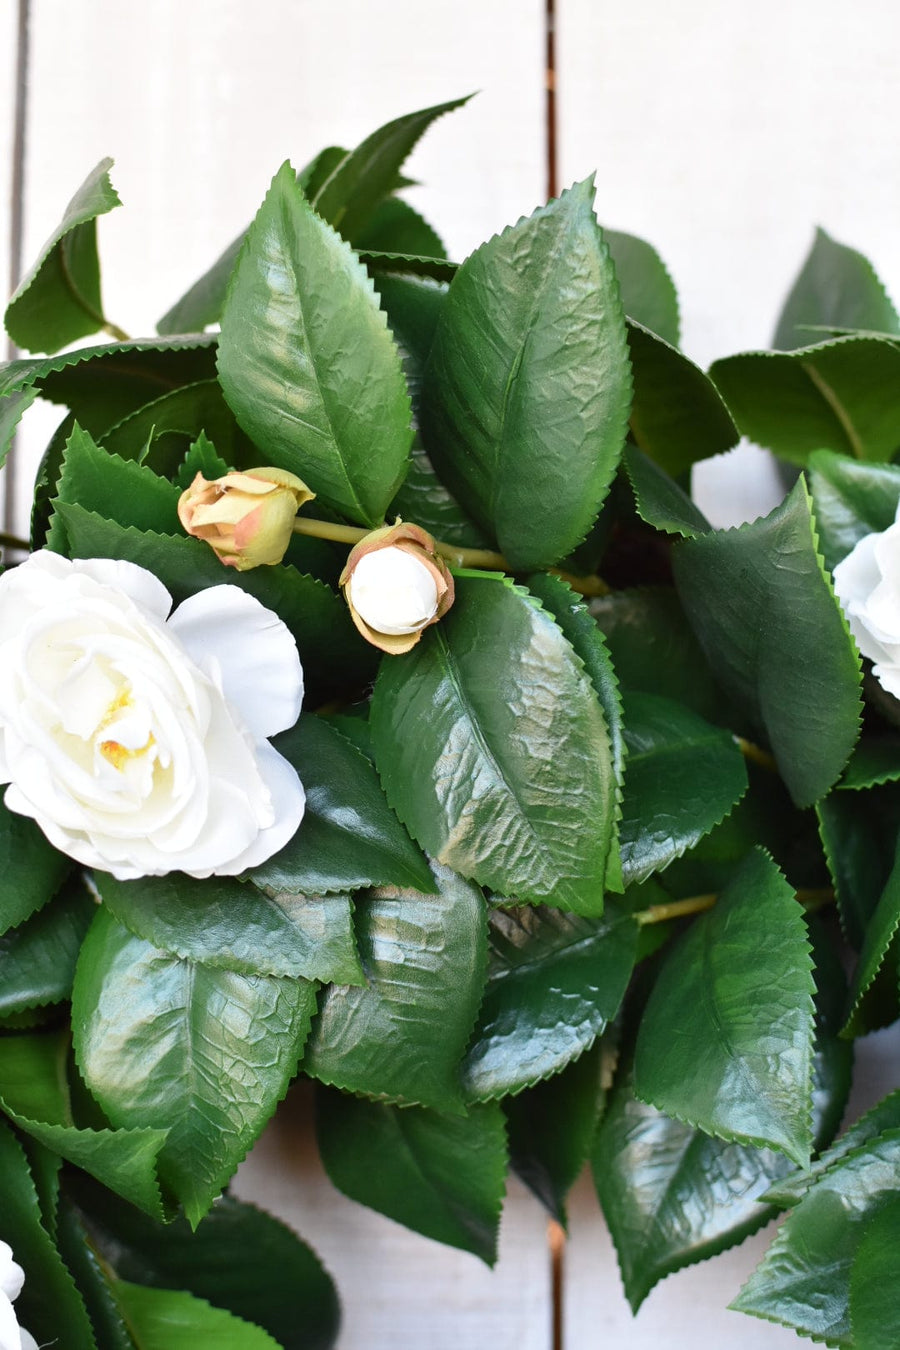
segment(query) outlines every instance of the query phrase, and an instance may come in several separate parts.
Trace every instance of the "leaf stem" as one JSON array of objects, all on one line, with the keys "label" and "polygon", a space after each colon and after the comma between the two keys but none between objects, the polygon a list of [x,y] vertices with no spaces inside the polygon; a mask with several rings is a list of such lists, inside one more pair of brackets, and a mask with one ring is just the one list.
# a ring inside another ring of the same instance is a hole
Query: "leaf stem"
[{"label": "leaf stem", "polygon": [[29,541],[20,538],[12,534],[4,532],[0,532],[0,547],[14,548],[26,552],[31,552],[31,546]]},{"label": "leaf stem", "polygon": [[746,759],[774,773],[778,773],[778,765],[774,756],[752,742],[740,736],[734,736],[735,742]]},{"label": "leaf stem", "polygon": [[[635,921],[641,926],[674,920],[711,909],[719,898],[718,893],[706,893],[678,900],[651,906],[634,914]],[[834,901],[835,895],[833,887],[814,889],[797,889],[796,898],[808,912],[812,912]]]}]

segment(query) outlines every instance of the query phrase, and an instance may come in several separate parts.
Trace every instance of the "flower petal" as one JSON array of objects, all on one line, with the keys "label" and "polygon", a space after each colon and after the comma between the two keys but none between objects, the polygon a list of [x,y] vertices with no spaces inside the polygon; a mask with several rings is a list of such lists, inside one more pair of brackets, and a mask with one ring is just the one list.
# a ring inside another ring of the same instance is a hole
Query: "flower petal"
[{"label": "flower petal", "polygon": [[261,830],[256,840],[238,857],[234,859],[227,872],[218,867],[217,874],[233,875],[259,865],[284,847],[297,832],[305,811],[305,793],[297,773],[287,760],[267,742],[257,748],[259,770],[270,793],[274,809],[274,823],[268,828]]},{"label": "flower petal", "polygon": [[229,705],[235,709],[255,739],[262,740],[294,725],[299,715],[303,693],[303,678],[296,644],[285,623],[251,596],[236,586],[222,585],[205,590],[179,604],[166,627],[176,634],[197,666],[220,686]]},{"label": "flower petal", "polygon": [[172,597],[168,590],[153,574],[136,564],[123,560],[101,559],[86,559],[73,561],[71,565],[75,573],[80,573],[103,585],[113,587],[123,592],[143,610],[164,621],[170,613],[172,606]]}]

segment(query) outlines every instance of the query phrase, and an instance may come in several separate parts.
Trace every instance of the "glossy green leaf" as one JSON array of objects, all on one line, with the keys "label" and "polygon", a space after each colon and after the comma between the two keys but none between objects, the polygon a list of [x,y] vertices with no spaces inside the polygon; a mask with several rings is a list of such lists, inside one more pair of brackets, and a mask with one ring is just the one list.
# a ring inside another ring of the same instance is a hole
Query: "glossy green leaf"
[{"label": "glossy green leaf", "polygon": [[567,1223],[566,1198],[587,1160],[603,1102],[612,1052],[608,1050],[605,1039],[598,1042],[556,1076],[504,1101],[503,1108],[506,1118],[512,1168],[553,1217],[565,1227]]},{"label": "glossy green leaf", "polygon": [[900,333],[900,319],[872,265],[862,254],[830,237],[823,229],[818,228],[808,255],[781,312],[773,341],[774,348],[789,350],[807,346],[818,338],[810,329],[823,327],[859,329],[887,333]]},{"label": "glossy green leaf", "polygon": [[809,1190],[819,1176],[834,1165],[885,1133],[900,1131],[900,1088],[890,1093],[866,1113],[850,1125],[840,1137],[805,1169],[791,1172],[786,1178],[770,1188],[767,1198],[782,1208],[793,1208]]},{"label": "glossy green leaf", "polygon": [[214,445],[202,431],[197,438],[193,441],[180,466],[177,477],[177,486],[183,490],[189,487],[198,472],[208,480],[214,480],[225,475],[228,470],[228,464],[218,453]]},{"label": "glossy green leaf", "polygon": [[858,1350],[893,1350],[900,1342],[900,1299],[896,1279],[897,1252],[900,1241],[900,1197],[894,1197],[873,1215],[862,1237],[851,1267],[850,1280],[850,1315],[853,1345]]},{"label": "glossy green leaf", "polygon": [[260,454],[239,427],[216,379],[208,379],[194,382],[166,392],[127,415],[104,431],[101,442],[105,449],[126,459],[140,458],[156,471],[166,476],[172,476],[191,443],[202,433],[207,434],[231,463],[253,466],[259,462]]},{"label": "glossy green leaf", "polygon": [[64,1334],[66,1350],[101,1350],[94,1338],[83,1300],[55,1245],[41,1222],[38,1197],[24,1151],[10,1128],[0,1120],[0,1211],[3,1227],[3,1240],[12,1247],[16,1260],[27,1274],[25,1285],[15,1304],[17,1319],[28,1329],[40,1345],[61,1344]]},{"label": "glossy green leaf", "polygon": [[99,910],[83,947],[73,994],[73,1035],[78,1063],[91,1090],[115,1127],[169,1128],[170,1134],[160,1158],[160,1173],[179,1198],[192,1225],[199,1222],[273,1112],[297,1066],[315,1006],[315,986],[307,981],[263,976],[246,976],[185,961],[155,948],[121,927],[106,909]]},{"label": "glossy green leaf", "polygon": [[6,309],[5,327],[15,343],[26,350],[52,352],[104,327],[96,233],[96,218],[122,204],[107,174],[114,161],[105,158],[90,173],[67,206],[62,220],[43,247],[36,263],[18,286]]},{"label": "glossy green leaf", "polygon": [[407,157],[426,130],[443,115],[464,105],[469,100],[462,98],[424,109],[398,118],[381,127],[338,161],[320,184],[308,187],[310,198],[318,214],[356,246],[387,195],[396,188],[399,172]]},{"label": "glossy green leaf", "polygon": [[592,600],[588,608],[605,637],[620,684],[624,690],[658,695],[681,703],[708,720],[721,724],[726,720],[723,711],[725,704],[702,650],[687,620],[676,592],[670,587],[638,586]]},{"label": "glossy green leaf", "polygon": [[365,526],[378,526],[406,471],[411,436],[409,404],[398,355],[367,274],[350,249],[306,202],[289,165],[282,167],[251,228],[231,281],[222,317],[218,362],[219,377],[228,404],[267,462],[296,473],[318,494],[322,503]]},{"label": "glossy green leaf", "polygon": [[783,1224],[766,1255],[730,1307],[793,1328],[799,1333],[830,1344],[852,1344],[849,1307],[851,1270],[861,1242],[878,1210],[887,1200],[893,1200],[900,1185],[900,1131],[895,1130],[881,1136],[840,1161],[821,1176]]},{"label": "glossy green leaf", "polygon": [[121,1130],[77,1128],[73,1122],[66,1071],[69,1046],[67,1033],[43,1033],[0,1039],[0,1106],[20,1129],[48,1149],[85,1170],[133,1204],[159,1219],[163,1214],[156,1168],[158,1157],[166,1139],[167,1129],[138,1128]]},{"label": "glossy green leaf", "polygon": [[5,464],[8,453],[12,446],[18,425],[25,413],[37,397],[37,390],[32,387],[17,390],[0,399],[0,467]]},{"label": "glossy green leaf", "polygon": [[491,919],[489,975],[476,1027],[462,1067],[464,1090],[469,1100],[483,1101],[518,1092],[558,1072],[588,1049],[618,1012],[634,966],[638,928],[622,902],[610,900],[602,919],[588,919],[544,907],[493,911]]},{"label": "glossy green leaf", "polygon": [[889,461],[900,446],[897,424],[900,413],[900,346],[888,339],[863,336],[847,336],[789,353],[750,352],[715,361],[709,372],[722,393],[741,432],[785,459],[804,465],[813,450],[827,449],[864,460]]},{"label": "glossy green leaf", "polygon": [[327,896],[261,890],[249,882],[221,876],[199,881],[178,872],[124,882],[99,872],[94,876],[105,905],[125,927],[156,947],[192,962],[247,975],[286,976],[326,982],[334,979],[355,984],[362,979],[355,947],[350,896],[339,894]]},{"label": "glossy green leaf", "polygon": [[837,786],[841,789],[860,791],[900,780],[900,737],[892,735],[878,737],[862,738],[852,754],[843,777]]},{"label": "glossy green leaf", "polygon": [[145,1217],[78,1175],[67,1181],[67,1193],[73,1197],[95,1248],[121,1279],[161,1288],[183,1289],[266,1329],[287,1350],[330,1350],[338,1330],[339,1310],[335,1286],[313,1251],[285,1225],[264,1212],[225,1194],[194,1233],[183,1218],[164,1226]]},{"label": "glossy green leaf", "polygon": [[138,1350],[113,1295],[108,1273],[101,1265],[93,1246],[88,1242],[87,1235],[78,1215],[66,1198],[61,1199],[57,1214],[57,1239],[61,1255],[76,1280],[100,1347],[104,1350]]},{"label": "glossy green leaf", "polygon": [[603,502],[623,446],[632,390],[624,321],[613,265],[592,210],[593,184],[587,180],[474,251],[453,280],[439,320],[426,374],[422,419],[425,446],[441,478],[475,521],[497,541],[513,570],[541,568],[559,561],[585,538]]},{"label": "glossy green leaf", "polygon": [[376,762],[389,801],[422,847],[450,867],[501,894],[590,914],[602,912],[604,880],[614,827],[616,787],[610,734],[597,697],[580,661],[552,619],[528,593],[497,575],[471,574],[457,577],[455,604],[439,625],[430,629],[408,655],[383,661],[375,687],[370,719]]},{"label": "glossy green leaf", "polygon": [[631,435],[639,448],[672,477],[679,477],[695,462],[722,452],[737,444],[738,433],[728,409],[711,379],[698,367],[673,346],[638,323],[629,320],[628,337],[634,384],[634,396],[630,422]]},{"label": "glossy green leaf", "polygon": [[791,1168],[790,1162],[782,1153],[712,1137],[635,1098],[631,1073],[621,1073],[592,1149],[592,1167],[598,1196],[615,1245],[626,1295],[635,1314],[653,1287],[667,1275],[737,1244],[772,1218],[776,1210],[759,1200],[769,1184]]},{"label": "glossy green leaf", "polygon": [[383,252],[371,250],[363,250],[358,253],[360,258],[380,287],[382,278],[392,275],[399,275],[405,278],[416,277],[448,285],[459,269],[459,265],[443,258],[402,253]]},{"label": "glossy green leaf", "polygon": [[278,1343],[262,1329],[206,1302],[187,1292],[156,1289],[117,1280],[112,1285],[114,1296],[139,1350],[195,1350],[204,1343],[215,1346],[217,1350],[278,1350]]},{"label": "glossy green leaf", "polygon": [[0,801],[0,933],[19,925],[49,901],[57,891],[71,867],[71,862],[53,849],[33,820],[10,811]]},{"label": "glossy green leaf", "polygon": [[680,856],[723,820],[745,793],[748,783],[745,761],[731,733],[714,726],[683,706],[654,695],[626,693],[623,697],[627,756],[620,833],[620,846],[626,883],[642,881]]},{"label": "glossy green leaf", "polygon": [[295,727],[274,739],[275,748],[296,768],[306,791],[306,812],[296,835],[281,851],[250,873],[251,881],[269,891],[298,892],[309,895],[381,885],[405,886],[428,892],[434,885],[428,864],[387,803],[376,773],[369,760],[334,727],[314,716],[303,714]]},{"label": "glossy green leaf", "polygon": [[893,524],[900,498],[900,468],[894,465],[865,463],[831,451],[814,451],[809,458],[809,482],[818,533],[826,566],[832,570],[866,534],[884,531]]},{"label": "glossy green leaf", "polygon": [[897,842],[897,812],[900,805],[900,792],[890,784],[858,794],[833,792],[819,803],[816,810],[824,853],[836,895],[838,912],[843,930],[849,942],[857,951],[861,949],[869,923],[877,907],[893,867]]},{"label": "glossy green leaf", "polygon": [[286,565],[253,569],[244,573],[224,568],[210,548],[199,540],[144,532],[107,520],[74,503],[59,503],[56,511],[66,532],[67,552],[72,558],[122,557],[147,568],[168,588],[176,604],[197,591],[220,584],[238,585],[283,619],[295,638],[304,670],[306,700],[313,704],[361,685],[371,673],[373,662],[370,650],[353,628],[344,602],[327,585]]},{"label": "glossy green leaf", "polygon": [[900,926],[900,840],[898,842],[894,863],[878,903],[867,926],[865,936],[853,976],[844,1033],[850,1037],[871,1029],[861,1011],[861,1005],[886,960],[890,948]]},{"label": "glossy green leaf", "polygon": [[435,866],[438,895],[387,888],[357,898],[357,934],[366,987],[330,986],[324,993],[301,1066],[310,1075],[338,1088],[404,1104],[421,1104],[441,1111],[463,1113],[457,1069],[471,1034],[483,988],[487,955],[487,912],[480,891],[443,867]]},{"label": "glossy green leaf", "polygon": [[91,898],[79,880],[70,886],[54,901],[17,927],[0,936],[0,1014],[7,1015],[63,1001],[69,997],[79,948],[93,913]]},{"label": "glossy green leaf", "polygon": [[808,1165],[812,1141],[810,1128],[813,1016],[811,962],[802,909],[776,866],[762,850],[752,852],[711,910],[696,919],[667,957],[647,1004],[636,1045],[635,1084],[637,1096],[675,1117],[725,1139],[779,1149],[800,1166]]},{"label": "glossy green leaf", "polygon": [[134,460],[127,460],[96,445],[92,437],[76,425],[68,441],[57,490],[59,501],[76,504],[122,526],[132,526],[140,530],[168,534],[181,533],[177,512],[179,491],[173,484]]},{"label": "glossy green leaf", "polygon": [[605,229],[604,233],[615,267],[624,308],[627,315],[674,347],[678,346],[680,338],[680,318],[677,292],[671,277],[659,254],[649,243],[631,234]]},{"label": "glossy green leaf", "polygon": [[399,1107],[385,1103],[368,1101],[321,1088],[317,1098],[317,1126],[320,1155],[330,1179],[344,1194],[437,1241],[474,1253],[489,1265],[494,1265],[507,1162],[506,1140],[503,1113],[497,1105],[472,1106],[466,1116],[446,1116],[418,1107]]},{"label": "glossy green leaf", "polygon": [[766,735],[781,773],[797,805],[808,806],[824,795],[841,774],[858,736],[860,712],[860,661],[816,549],[815,527],[805,486],[801,478],[786,500],[766,517],[735,529],[681,542],[673,551],[675,579],[685,610],[710,664],[728,694]]},{"label": "glossy green leaf", "polygon": [[365,254],[398,254],[416,257],[443,259],[447,257],[445,247],[436,232],[408,202],[398,197],[388,197],[377,207],[364,228],[355,230],[352,241],[357,250]]},{"label": "glossy green leaf", "polygon": [[623,458],[629,481],[634,494],[637,513],[646,523],[659,530],[689,538],[708,532],[711,528],[705,517],[688,495],[663,469],[636,447],[627,446]]}]

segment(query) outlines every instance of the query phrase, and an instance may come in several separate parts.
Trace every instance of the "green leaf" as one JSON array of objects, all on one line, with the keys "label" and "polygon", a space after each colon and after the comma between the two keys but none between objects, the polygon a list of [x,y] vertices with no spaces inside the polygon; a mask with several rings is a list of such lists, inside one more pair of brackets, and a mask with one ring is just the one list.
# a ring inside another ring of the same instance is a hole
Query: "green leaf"
[{"label": "green leaf", "polygon": [[861,1005],[883,965],[900,926],[900,839],[898,839],[893,866],[877,906],[867,926],[865,936],[853,976],[846,1019],[843,1034],[849,1037],[861,1034],[871,1029],[861,1011]]},{"label": "green leaf", "polygon": [[3,1239],[12,1247],[15,1258],[26,1273],[25,1285],[15,1304],[17,1318],[40,1344],[65,1344],[66,1350],[98,1350],[82,1298],[56,1247],[41,1222],[38,1197],[23,1149],[11,1130],[0,1120],[0,1212],[3,1224]]},{"label": "green leaf", "polygon": [[172,476],[191,443],[204,431],[228,458],[229,462],[252,466],[259,462],[259,453],[237,425],[234,415],[224,399],[221,387],[214,378],[195,382],[170,390],[130,413],[104,432],[101,443],[105,449],[128,459],[142,459],[158,472],[168,476]]},{"label": "green leaf", "polygon": [[109,1278],[102,1267],[79,1219],[71,1205],[64,1196],[59,1205],[57,1217],[57,1239],[61,1255],[75,1278],[93,1326],[98,1343],[105,1350],[138,1350],[126,1326],[120,1309],[113,1296]]},{"label": "green leaf", "polygon": [[446,250],[439,236],[414,208],[398,197],[387,197],[376,209],[365,227],[354,232],[353,243],[357,250],[367,255],[383,253],[427,258],[446,259]]},{"label": "green leaf", "polygon": [[462,98],[431,107],[398,118],[378,129],[339,161],[320,185],[311,185],[309,189],[311,201],[319,215],[357,247],[385,197],[396,189],[399,172],[407,157],[426,130],[441,116],[464,105],[469,98]]},{"label": "green leaf", "polygon": [[706,518],[680,486],[653,461],[635,447],[625,446],[624,463],[635,499],[636,510],[641,519],[656,529],[690,538],[708,532],[711,528]]},{"label": "green leaf", "polygon": [[567,1227],[566,1198],[587,1160],[605,1094],[605,1078],[609,1071],[610,1050],[602,1039],[556,1076],[504,1101],[512,1169],[558,1222]]},{"label": "green leaf", "polygon": [[496,1259],[500,1213],[504,1194],[507,1157],[504,1118],[498,1105],[472,1106],[466,1116],[443,1116],[427,1109],[366,1101],[322,1088],[317,1095],[317,1129],[320,1154],[331,1181],[346,1195],[433,1239],[475,1254],[492,1267]]},{"label": "green leaf", "polygon": [[183,1218],[164,1226],[153,1222],[80,1176],[72,1176],[66,1184],[98,1252],[122,1279],[161,1288],[183,1289],[266,1329],[287,1350],[330,1350],[338,1331],[339,1309],[334,1284],[313,1251],[285,1225],[251,1205],[225,1194],[194,1233]]},{"label": "green leaf", "polygon": [[779,1149],[800,1166],[808,1165],[812,1140],[810,1127],[813,1017],[811,963],[802,909],[776,866],[761,849],[750,854],[711,910],[697,918],[668,956],[653,989],[642,1020],[636,1048],[635,1089],[639,1097],[680,1120],[725,1139]]},{"label": "green leaf", "polygon": [[853,1343],[857,1350],[892,1350],[900,1341],[900,1303],[896,1282],[896,1255],[900,1238],[900,1197],[894,1197],[873,1215],[861,1240],[851,1267],[849,1301]]},{"label": "green leaf", "polygon": [[864,460],[889,461],[900,446],[897,424],[900,413],[900,346],[889,339],[849,335],[791,353],[746,353],[716,361],[709,372],[722,393],[741,432],[789,461],[804,465],[813,450],[827,449]]},{"label": "green leaf", "polygon": [[318,495],[321,502],[361,525],[378,526],[406,471],[411,436],[409,404],[397,351],[367,274],[350,249],[306,202],[288,164],[277,175],[250,231],[230,283],[222,319],[218,362],[219,378],[228,404],[267,462],[298,474]]},{"label": "green leaf", "polygon": [[814,337],[809,330],[815,327],[862,329],[874,332],[900,333],[900,320],[870,262],[859,252],[834,240],[822,229],[818,228],[810,251],[782,310],[773,341],[774,348],[789,350],[807,346]]},{"label": "green leaf", "polygon": [[71,862],[52,847],[33,820],[10,811],[0,801],[0,932],[5,932],[21,924],[51,899],[72,867]]},{"label": "green leaf", "polygon": [[843,777],[837,787],[841,789],[856,791],[865,790],[900,780],[900,737],[892,735],[881,737],[862,738],[852,754]]},{"label": "green leaf", "polygon": [[315,716],[303,714],[295,727],[272,741],[275,747],[297,770],[307,795],[306,812],[296,835],[281,851],[250,873],[250,879],[265,890],[313,895],[380,885],[405,886],[428,892],[433,886],[432,874],[424,858],[389,807],[371,762],[335,728]]},{"label": "green leaf", "polygon": [[398,274],[407,279],[415,277],[447,284],[452,280],[458,270],[458,265],[442,258],[401,253],[384,252],[372,250],[361,250],[358,255],[376,282],[376,288],[380,289],[382,280],[393,274]]},{"label": "green leaf", "polygon": [[640,324],[630,319],[627,330],[634,385],[634,396],[630,422],[631,435],[639,448],[672,477],[679,477],[697,461],[720,453],[735,445],[739,437],[730,413],[712,380],[677,349]]},{"label": "green leaf", "polygon": [[107,910],[101,908],[84,943],[73,992],[73,1036],[78,1062],[90,1089],[115,1127],[169,1128],[170,1134],[160,1158],[160,1173],[179,1198],[192,1225],[196,1226],[270,1117],[296,1069],[314,1009],[315,986],[306,981],[219,971],[160,951],[122,928]]},{"label": "green leaf", "polygon": [[624,309],[627,315],[674,347],[678,347],[680,336],[680,319],[677,293],[671,277],[659,254],[651,245],[642,239],[627,233],[605,229],[604,235],[614,262]]},{"label": "green leaf", "polygon": [[421,847],[455,870],[504,895],[593,915],[602,912],[603,886],[615,823],[616,787],[610,732],[583,665],[551,618],[528,593],[496,575],[469,574],[457,578],[454,608],[407,655],[382,662],[373,697],[370,722],[377,767],[390,802]]},{"label": "green leaf", "polygon": [[557,563],[585,538],[605,498],[624,443],[632,389],[624,322],[613,265],[592,210],[593,184],[589,179],[474,251],[454,277],[439,320],[427,368],[422,413],[425,446],[442,479],[472,518],[496,540],[513,570],[537,569]]},{"label": "green leaf", "polygon": [[841,925],[849,942],[857,951],[861,949],[869,922],[876,909],[893,866],[898,837],[897,814],[900,798],[898,790],[889,785],[859,794],[833,792],[819,803],[816,809],[824,854],[835,891]]},{"label": "green leaf", "polygon": [[139,1350],[195,1350],[202,1344],[215,1345],[216,1350],[278,1350],[278,1343],[264,1330],[206,1302],[186,1292],[155,1289],[117,1280],[111,1283],[114,1296]]},{"label": "green leaf", "polygon": [[52,903],[17,927],[0,936],[0,1014],[5,1016],[60,1002],[70,996],[77,954],[93,913],[93,904],[80,880],[71,885]]},{"label": "green leaf", "polygon": [[587,1050],[617,1014],[630,979],[636,955],[637,927],[624,904],[610,899],[602,919],[588,919],[544,907],[494,911],[491,916],[491,961],[478,1021],[462,1069],[464,1090],[469,1100],[483,1101],[518,1092],[560,1071]]},{"label": "green leaf", "polygon": [[271,975],[322,981],[339,980],[354,984],[362,979],[353,936],[352,907],[349,895],[306,895],[275,890],[268,893],[247,882],[227,877],[211,877],[202,881],[177,873],[123,882],[99,871],[94,877],[105,905],[127,929],[160,949],[192,962],[245,975]]},{"label": "green leaf", "polygon": [[858,737],[860,710],[859,661],[850,634],[816,550],[816,538],[808,494],[801,478],[786,500],[766,517],[735,529],[681,542],[672,552],[676,584],[689,619],[713,669],[728,694],[766,735],[780,771],[797,806],[808,806],[823,796],[839,777]]},{"label": "green leaf", "polygon": [[245,230],[227,246],[212,265],[162,317],[157,324],[157,332],[163,335],[198,333],[219,321],[227,289],[228,282],[241,251],[246,235]]},{"label": "green leaf", "polygon": [[53,352],[106,326],[102,305],[96,235],[96,218],[122,204],[110,181],[108,171],[114,161],[108,158],[101,161],[85,180],[67,206],[62,220],[42,249],[37,262],[18,286],[6,309],[5,325],[14,342],[27,350]]},{"label": "green leaf", "polygon": [[900,1183],[900,1130],[883,1135],[842,1160],[821,1176],[780,1228],[778,1236],[761,1263],[730,1306],[739,1311],[792,1327],[800,1334],[833,1344],[851,1344],[850,1309],[850,1280],[854,1257],[878,1210],[886,1201],[893,1200]]},{"label": "green leaf", "polygon": [[177,477],[177,486],[183,490],[189,487],[198,472],[210,482],[225,475],[228,470],[228,463],[219,456],[214,445],[202,431],[194,442],[193,441],[179,469]]},{"label": "green leaf", "polygon": [[783,1154],[709,1136],[639,1100],[634,1094],[631,1072],[620,1074],[592,1150],[592,1165],[598,1197],[616,1249],[626,1295],[635,1314],[653,1287],[665,1276],[736,1245],[767,1222],[776,1211],[759,1200],[769,1184],[791,1168]]},{"label": "green leaf", "polygon": [[313,704],[360,686],[372,670],[371,651],[355,631],[344,603],[327,585],[285,564],[242,572],[224,568],[208,545],[196,539],[143,532],[108,521],[74,503],[60,503],[55,510],[65,529],[68,555],[74,558],[125,558],[151,571],[168,588],[176,604],[206,587],[224,584],[239,586],[281,617],[295,637],[304,671],[306,701]]},{"label": "green leaf", "polygon": [[860,539],[870,533],[883,531],[893,524],[900,499],[900,468],[893,465],[863,463],[832,451],[814,451],[809,458],[809,483],[817,527],[826,566],[831,570],[849,553]]},{"label": "green leaf", "polygon": [[313,1024],[302,1067],[309,1074],[332,1086],[403,1104],[421,1104],[441,1111],[463,1113],[457,1070],[474,1023],[484,981],[487,952],[487,911],[480,891],[443,867],[435,866],[437,896],[386,887],[358,899],[357,928],[360,955],[367,982],[365,987],[330,986],[323,995],[320,1014]]},{"label": "green leaf", "polygon": [[156,1168],[158,1157],[166,1139],[167,1129],[132,1129],[118,1130],[77,1128],[73,1123],[66,1074],[68,1034],[45,1034],[0,1038],[0,1106],[19,1128],[49,1150],[90,1173],[115,1192],[154,1217],[162,1218],[163,1213]]},{"label": "green leaf", "polygon": [[124,527],[132,526],[140,530],[167,534],[179,531],[177,508],[180,493],[174,485],[139,463],[124,459],[97,446],[90,435],[76,425],[68,441],[58,486],[58,501],[74,503]]},{"label": "green leaf", "polygon": [[809,1168],[791,1172],[788,1176],[770,1188],[766,1198],[782,1208],[794,1208],[822,1174],[836,1164],[887,1132],[900,1132],[900,1088],[889,1094],[850,1126],[835,1142],[810,1164]]},{"label": "green leaf", "polygon": [[627,756],[620,837],[625,883],[640,882],[686,852],[726,817],[747,790],[748,780],[744,759],[731,733],[710,724],[685,707],[654,695],[626,693],[623,698]]},{"label": "green leaf", "polygon": [[620,684],[624,690],[658,695],[683,704],[705,718],[719,724],[727,723],[728,719],[723,713],[724,701],[701,648],[687,620],[676,592],[671,587],[634,587],[592,600],[588,609],[605,637]]}]

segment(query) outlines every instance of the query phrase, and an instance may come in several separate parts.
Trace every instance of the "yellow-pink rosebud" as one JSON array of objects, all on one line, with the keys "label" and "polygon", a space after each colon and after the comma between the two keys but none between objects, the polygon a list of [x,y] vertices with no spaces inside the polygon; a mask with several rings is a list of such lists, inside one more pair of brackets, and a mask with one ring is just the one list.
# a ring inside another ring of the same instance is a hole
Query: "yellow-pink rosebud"
[{"label": "yellow-pink rosebud", "polygon": [[274,565],[282,560],[291,538],[294,519],[300,506],[316,495],[294,474],[277,468],[262,467],[244,471],[233,471],[216,480],[207,480],[199,473],[178,500],[178,517],[186,532],[209,543],[224,564],[242,572],[260,565]]},{"label": "yellow-pink rosebud", "polygon": [[367,641],[389,654],[401,654],[411,649],[419,640],[424,629],[437,621],[447,612],[454,599],[454,581],[446,563],[436,551],[433,538],[417,525],[400,523],[374,531],[363,538],[352,550],[340,578],[340,583],[355,626]]}]

